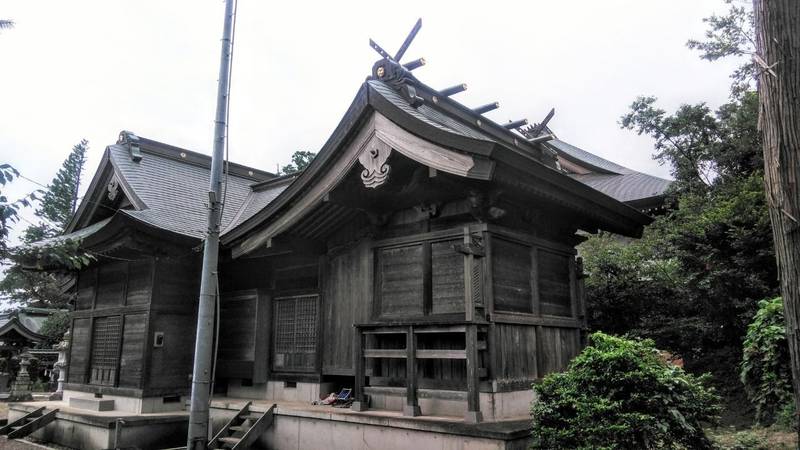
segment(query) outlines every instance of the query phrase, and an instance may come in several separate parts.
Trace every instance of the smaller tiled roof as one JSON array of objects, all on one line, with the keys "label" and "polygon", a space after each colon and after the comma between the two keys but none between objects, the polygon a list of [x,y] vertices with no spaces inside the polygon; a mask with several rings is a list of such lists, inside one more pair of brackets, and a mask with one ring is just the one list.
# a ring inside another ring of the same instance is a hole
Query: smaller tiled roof
[{"label": "smaller tiled roof", "polygon": [[649,203],[663,197],[672,183],[672,181],[639,172],[607,160],[580,148],[558,139],[553,139],[546,144],[557,151],[559,156],[586,169],[590,172],[583,174],[572,173],[571,177],[583,183],[620,201],[631,204]]},{"label": "smaller tiled roof", "polygon": [[254,185],[234,217],[229,223],[227,227],[223,228],[223,235],[228,231],[234,228],[251,217],[270,203],[296,179],[296,175],[294,174]]},{"label": "smaller tiled roof", "polygon": [[29,339],[36,341],[42,340],[44,337],[39,334],[41,328],[47,318],[54,313],[66,311],[57,309],[41,308],[25,307],[17,310],[0,314],[0,339],[7,333],[14,330]]}]

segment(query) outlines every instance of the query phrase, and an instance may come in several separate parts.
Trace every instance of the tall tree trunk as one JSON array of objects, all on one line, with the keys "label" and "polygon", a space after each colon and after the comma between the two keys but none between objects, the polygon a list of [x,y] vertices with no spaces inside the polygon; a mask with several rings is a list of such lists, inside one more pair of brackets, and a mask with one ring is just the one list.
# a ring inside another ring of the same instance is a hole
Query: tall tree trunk
[{"label": "tall tree trunk", "polygon": [[755,59],[761,70],[758,79],[759,103],[759,127],[763,142],[765,170],[765,185],[773,231],[777,261],[784,306],[792,369],[794,394],[796,409],[800,413],[800,285],[800,197],[800,112],[800,0],[754,0],[757,53]]}]

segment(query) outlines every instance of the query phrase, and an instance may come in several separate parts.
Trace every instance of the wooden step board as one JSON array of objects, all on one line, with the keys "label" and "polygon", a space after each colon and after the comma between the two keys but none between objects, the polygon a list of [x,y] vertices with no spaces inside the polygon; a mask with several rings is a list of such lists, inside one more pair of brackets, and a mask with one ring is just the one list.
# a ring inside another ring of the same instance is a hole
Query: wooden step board
[{"label": "wooden step board", "polygon": [[14,439],[24,437],[43,427],[51,422],[55,420],[58,409],[51,410],[41,407],[29,413],[17,420],[8,424],[0,429],[0,435],[4,435],[9,439]]},{"label": "wooden step board", "polygon": [[241,450],[248,449],[257,439],[262,434],[272,425],[274,418],[274,412],[276,405],[272,405],[263,414],[250,411],[251,402],[248,402],[214,437],[209,443],[208,449],[222,449]]}]

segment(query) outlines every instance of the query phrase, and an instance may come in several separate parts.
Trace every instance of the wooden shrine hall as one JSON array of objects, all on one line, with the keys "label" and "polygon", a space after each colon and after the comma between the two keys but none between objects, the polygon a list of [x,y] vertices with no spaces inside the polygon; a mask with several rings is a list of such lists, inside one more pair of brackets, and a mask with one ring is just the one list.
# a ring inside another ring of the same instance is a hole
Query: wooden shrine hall
[{"label": "wooden shrine hall", "polygon": [[[557,139],[546,125],[549,118],[531,126],[522,120],[499,125],[483,115],[497,104],[470,109],[453,98],[465,85],[436,91],[411,74],[423,61],[402,64],[383,51],[340,122],[308,167],[297,175],[281,176],[232,163],[228,166],[218,284],[219,308],[215,393],[218,399],[309,403],[349,387],[354,398],[350,414],[388,411],[402,417],[431,416],[456,417],[465,424],[526,419],[533,396],[531,384],[548,373],[564,369],[583,346],[586,320],[581,265],[575,249],[583,233],[606,231],[637,238],[651,218],[642,211],[659,206],[669,182],[624,168]],[[64,401],[96,396],[111,401],[113,411],[137,414],[183,410],[190,388],[200,272],[210,161],[209,157],[125,132],[107,150],[64,239],[78,239],[97,259],[79,273]]]}]

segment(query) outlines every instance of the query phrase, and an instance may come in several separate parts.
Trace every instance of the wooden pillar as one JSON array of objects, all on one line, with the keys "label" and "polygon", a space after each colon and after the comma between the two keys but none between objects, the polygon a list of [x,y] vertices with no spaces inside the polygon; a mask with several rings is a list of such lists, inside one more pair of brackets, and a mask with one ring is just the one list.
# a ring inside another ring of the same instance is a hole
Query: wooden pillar
[{"label": "wooden pillar", "polygon": [[406,382],[407,386],[406,401],[403,412],[407,416],[418,416],[422,414],[418,404],[417,391],[417,370],[416,355],[417,339],[412,326],[408,326],[406,333],[406,348],[407,352],[406,369],[407,367]]},{"label": "wooden pillar", "polygon": [[351,410],[356,411],[364,411],[368,409],[368,403],[364,392],[365,380],[365,364],[363,352],[366,341],[366,336],[360,328],[356,328],[355,336],[354,355],[355,370],[354,391],[354,401],[351,406]]},{"label": "wooden pillar", "polygon": [[465,331],[466,345],[467,385],[467,410],[465,414],[465,422],[470,423],[477,423],[482,421],[482,415],[480,411],[479,388],[479,362],[477,342],[477,325],[472,324],[468,324]]}]

